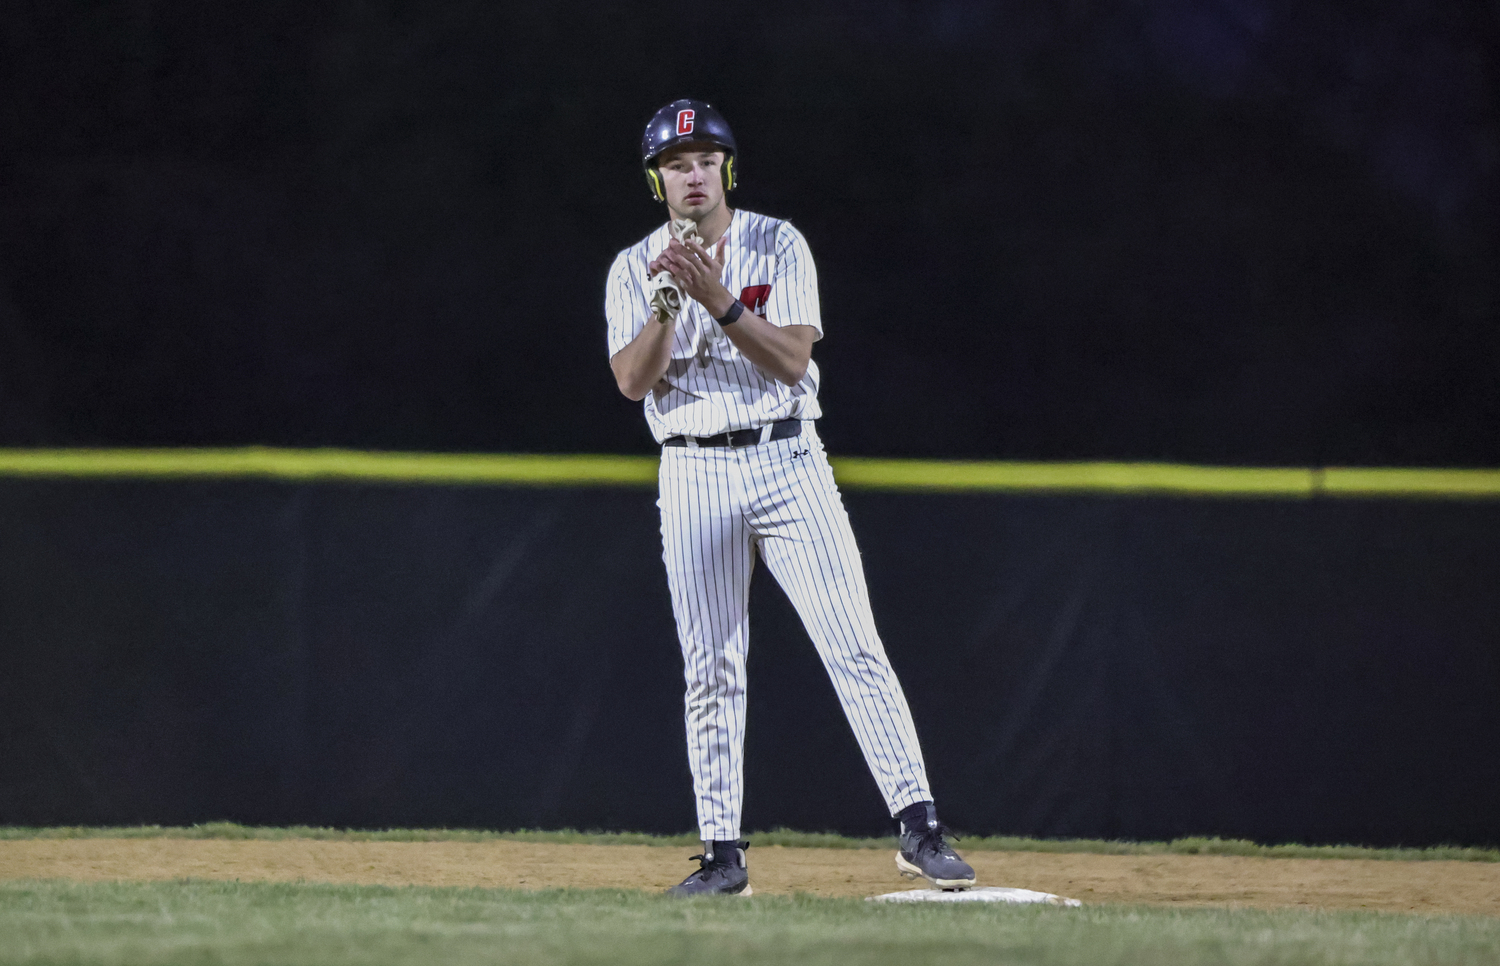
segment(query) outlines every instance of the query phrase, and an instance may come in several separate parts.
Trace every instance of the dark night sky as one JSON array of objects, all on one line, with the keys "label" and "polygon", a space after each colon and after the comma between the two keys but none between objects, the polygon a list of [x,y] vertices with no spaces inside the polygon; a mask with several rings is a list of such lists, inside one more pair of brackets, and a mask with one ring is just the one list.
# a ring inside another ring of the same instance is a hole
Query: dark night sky
[{"label": "dark night sky", "polygon": [[309,5],[269,0],[225,7],[139,0],[72,5],[13,3],[0,32],[0,445],[326,445],[411,449],[649,452],[643,418],[614,388],[603,353],[602,278],[612,255],[657,223],[634,153],[644,119],[673,96],[706,96],[726,112],[743,146],[741,206],[794,219],[818,258],[824,304],[825,435],[836,453],[1017,458],[1144,458],[1233,463],[1500,464],[1496,261],[1500,238],[1500,13],[1493,2],[1309,4],[1285,0],[1112,2],[508,5],[466,0]]}]

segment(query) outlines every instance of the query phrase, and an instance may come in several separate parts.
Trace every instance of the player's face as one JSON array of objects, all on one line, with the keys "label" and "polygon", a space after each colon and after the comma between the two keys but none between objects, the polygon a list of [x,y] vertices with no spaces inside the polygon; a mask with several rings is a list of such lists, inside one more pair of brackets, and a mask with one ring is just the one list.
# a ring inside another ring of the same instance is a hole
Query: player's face
[{"label": "player's face", "polygon": [[701,222],[724,201],[724,192],[721,170],[727,155],[723,150],[712,145],[689,143],[666,150],[659,159],[658,166],[663,182],[667,204],[676,217],[693,219]]}]

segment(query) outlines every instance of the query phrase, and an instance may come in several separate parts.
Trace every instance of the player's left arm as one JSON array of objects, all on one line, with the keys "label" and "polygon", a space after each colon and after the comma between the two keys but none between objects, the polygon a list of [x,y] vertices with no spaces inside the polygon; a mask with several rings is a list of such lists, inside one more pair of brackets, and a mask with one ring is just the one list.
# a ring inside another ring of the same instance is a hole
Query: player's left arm
[{"label": "player's left arm", "polygon": [[[803,377],[809,365],[813,344],[820,335],[814,326],[797,324],[778,326],[746,309],[739,316],[738,320],[723,327],[723,331],[745,357],[770,376],[788,385],[796,385]],[[673,240],[660,257],[660,262],[673,274],[688,296],[699,302],[716,318],[724,317],[737,299],[721,282],[723,265],[712,252],[695,242],[683,243]]]}]

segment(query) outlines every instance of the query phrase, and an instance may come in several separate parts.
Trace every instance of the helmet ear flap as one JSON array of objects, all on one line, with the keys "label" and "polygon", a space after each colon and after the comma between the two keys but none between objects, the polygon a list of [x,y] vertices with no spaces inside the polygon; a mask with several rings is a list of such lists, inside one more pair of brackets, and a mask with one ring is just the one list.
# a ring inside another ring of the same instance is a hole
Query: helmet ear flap
[{"label": "helmet ear flap", "polygon": [[736,184],[735,156],[729,153],[721,170],[722,181],[726,191],[733,190]]},{"label": "helmet ear flap", "polygon": [[658,169],[653,165],[648,165],[645,169],[646,174],[654,199],[659,202],[665,201],[664,186]]}]

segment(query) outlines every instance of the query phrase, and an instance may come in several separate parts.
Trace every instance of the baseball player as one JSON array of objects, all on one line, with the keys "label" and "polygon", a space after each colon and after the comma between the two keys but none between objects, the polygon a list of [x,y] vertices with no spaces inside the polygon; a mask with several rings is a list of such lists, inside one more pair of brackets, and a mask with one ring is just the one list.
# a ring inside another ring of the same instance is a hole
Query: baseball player
[{"label": "baseball player", "polygon": [[751,895],[741,827],[748,590],[757,552],[793,602],[826,668],[867,763],[901,831],[896,865],[908,877],[923,876],[942,889],[973,885],[974,871],[949,846],[937,817],[910,711],[873,623],[859,552],[817,432],[819,369],[811,359],[812,344],[823,336],[815,266],[803,236],[788,222],[728,207],[725,195],[736,183],[737,146],[726,120],[706,102],[682,98],[655,112],[642,139],[642,160],[653,195],[666,204],[672,219],[614,259],[606,287],[610,363],[622,394],[643,403],[648,424],[662,448],[659,489],[663,553],[685,670],[687,743],[703,849],[699,868],[669,893]]}]

